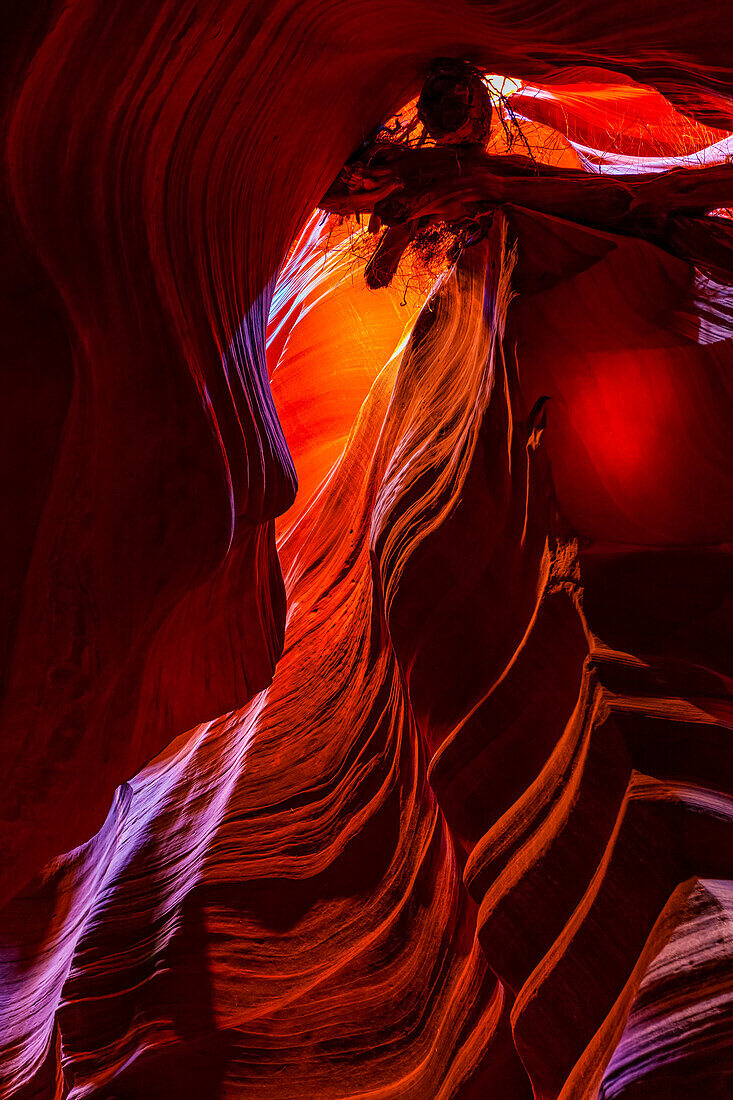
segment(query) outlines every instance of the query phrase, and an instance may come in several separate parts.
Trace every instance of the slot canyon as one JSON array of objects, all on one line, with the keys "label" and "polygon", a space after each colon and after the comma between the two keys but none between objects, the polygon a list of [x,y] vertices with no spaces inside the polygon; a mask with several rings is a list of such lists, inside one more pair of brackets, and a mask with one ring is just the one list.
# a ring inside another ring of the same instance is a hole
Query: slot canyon
[{"label": "slot canyon", "polygon": [[723,1],[471,0],[6,0],[0,37],[3,417],[0,800],[0,1100],[727,1100],[733,1093],[733,12]]}]

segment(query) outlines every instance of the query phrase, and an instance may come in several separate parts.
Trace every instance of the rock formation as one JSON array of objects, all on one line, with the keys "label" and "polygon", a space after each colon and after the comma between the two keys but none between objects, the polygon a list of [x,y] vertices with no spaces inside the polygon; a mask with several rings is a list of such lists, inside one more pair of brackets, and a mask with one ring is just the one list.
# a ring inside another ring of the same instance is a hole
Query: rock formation
[{"label": "rock formation", "polygon": [[733,601],[733,221],[732,19],[719,4],[496,5],[440,0],[345,3],[54,0],[10,6],[2,50],[4,411],[3,729],[0,744],[0,1096],[426,1100],[727,1097],[733,1088],[733,656],[730,624]]}]

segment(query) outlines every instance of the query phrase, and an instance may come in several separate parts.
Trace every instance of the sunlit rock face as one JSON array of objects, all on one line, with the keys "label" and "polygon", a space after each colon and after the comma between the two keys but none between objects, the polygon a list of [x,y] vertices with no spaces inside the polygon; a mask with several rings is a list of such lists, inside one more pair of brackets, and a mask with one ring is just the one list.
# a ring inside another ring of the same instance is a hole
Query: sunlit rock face
[{"label": "sunlit rock face", "polygon": [[[336,4],[147,3],[126,7],[84,0],[11,12],[0,71],[3,111],[4,528],[0,962],[0,1097],[206,1097],[556,1100],[729,1095],[733,1070],[731,639],[733,266],[730,18],[715,5],[503,6],[452,3]],[[373,260],[391,225],[344,222],[315,210],[394,110],[411,120],[426,75],[453,71],[469,74],[434,133],[461,126],[451,157],[525,159],[531,179],[512,181],[481,230],[452,251],[399,229]],[[669,171],[632,223],[615,218],[607,175]],[[662,217],[663,197],[710,181],[709,199]]]}]

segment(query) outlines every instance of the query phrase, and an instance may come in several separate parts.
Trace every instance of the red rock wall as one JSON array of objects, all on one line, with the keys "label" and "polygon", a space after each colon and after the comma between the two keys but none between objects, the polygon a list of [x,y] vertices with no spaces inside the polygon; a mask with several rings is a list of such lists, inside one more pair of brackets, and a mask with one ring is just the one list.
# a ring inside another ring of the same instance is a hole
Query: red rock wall
[{"label": "red rock wall", "polygon": [[432,56],[459,55],[540,86],[521,88],[515,100],[539,146],[553,132],[552,163],[583,163],[599,148],[621,158],[695,156],[730,132],[730,16],[716,5],[414,5],[106,4],[82,1],[11,8],[3,44],[2,313],[5,338],[5,512],[0,954],[0,1092],[3,1096],[499,1098],[725,1096],[731,1080],[731,682],[730,289],[696,274],[690,259],[721,261],[712,225],[673,257],[653,245],[510,207],[423,304],[425,291],[365,290],[349,253],[314,225],[283,267],[289,247],[348,156],[371,129],[417,90]]}]

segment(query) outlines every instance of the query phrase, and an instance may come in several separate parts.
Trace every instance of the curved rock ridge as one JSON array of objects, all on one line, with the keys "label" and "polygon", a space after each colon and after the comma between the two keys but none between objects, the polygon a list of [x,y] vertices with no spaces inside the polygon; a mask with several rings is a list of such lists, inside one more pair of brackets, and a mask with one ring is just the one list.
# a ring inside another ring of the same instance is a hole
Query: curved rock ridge
[{"label": "curved rock ridge", "polygon": [[364,288],[353,238],[309,215],[365,135],[417,91],[434,57],[453,56],[517,77],[492,109],[491,155],[517,154],[505,121],[516,115],[530,153],[551,170],[676,171],[713,165],[724,183],[731,130],[729,28],[714,5],[504,5],[413,3],[302,6],[144,1],[133,10],[82,0],[14,9],[3,57],[3,317],[7,322],[8,453],[15,464],[3,624],[4,685],[0,824],[0,1096],[5,1097],[203,1097],[556,1100],[728,1094],[732,1076],[731,799],[731,358],[733,351],[728,207],[692,209],[661,243],[543,207],[511,194],[430,291]]},{"label": "curved rock ridge", "polygon": [[[730,754],[727,745],[732,714],[729,650],[720,629],[730,593],[731,562],[729,549],[600,549],[567,536],[567,520],[557,513],[538,525],[536,503],[548,500],[536,452],[543,447],[536,420],[521,420],[511,402],[517,376],[531,387],[532,373],[510,362],[508,340],[504,341],[505,386],[496,385],[456,508],[406,564],[386,616],[419,726],[433,750],[428,776],[454,836],[467,854],[463,880],[479,906],[476,933],[492,970],[515,998],[511,1012],[512,1035],[537,1097],[680,1094],[686,1089],[712,1087],[724,1096],[731,1070],[731,948],[726,905],[733,847]],[[483,547],[474,573],[461,560],[466,544]],[[720,905],[698,883],[720,879]],[[629,1013],[625,1035],[605,1077],[602,1073]],[[385,554],[386,592],[391,563]]]},{"label": "curved rock ridge", "polygon": [[[491,388],[491,339],[485,321],[484,293],[488,251],[482,247],[441,285],[407,344],[380,370],[340,459],[306,511],[280,543],[289,601],[287,644],[271,685],[247,710],[197,732],[135,779],[112,829],[117,844],[111,858],[106,849],[93,905],[82,921],[64,921],[53,942],[57,959],[72,960],[57,1017],[62,1038],[64,1074],[71,1096],[151,1094],[166,1081],[192,1095],[324,1095],[449,1096],[479,1074],[510,1094],[524,1091],[524,1075],[509,1037],[506,994],[490,975],[475,936],[475,910],[462,888],[453,842],[427,783],[425,757],[389,638],[369,535],[396,490],[397,458],[419,480],[421,455],[441,439],[436,415],[425,418],[424,390],[433,373],[435,410],[447,399],[450,363],[463,369],[464,393],[454,431],[470,443]],[[23,1070],[28,1074],[53,1036],[51,1012],[26,1043]],[[38,915],[44,906],[37,887],[30,903]],[[24,1000],[16,998],[15,1014],[24,1023]],[[53,1057],[42,1072],[54,1078]]]}]

